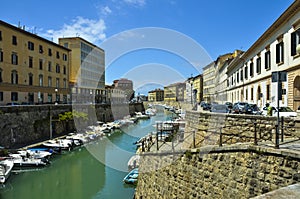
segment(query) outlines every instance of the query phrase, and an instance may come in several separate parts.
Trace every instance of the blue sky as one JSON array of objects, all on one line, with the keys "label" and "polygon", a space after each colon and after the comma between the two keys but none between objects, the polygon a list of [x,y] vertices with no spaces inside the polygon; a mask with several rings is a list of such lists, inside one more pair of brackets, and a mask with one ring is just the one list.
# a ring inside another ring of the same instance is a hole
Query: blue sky
[{"label": "blue sky", "polygon": [[36,0],[17,0],[12,2],[6,1],[1,2],[0,19],[11,24],[25,26],[27,31],[33,32],[56,43],[58,37],[71,37],[80,36],[104,49],[107,53],[106,64],[106,83],[111,84],[113,80],[122,77],[133,79],[136,89],[145,90],[150,89],[152,84],[156,87],[182,81],[191,76],[201,73],[201,68],[220,55],[232,52],[236,49],[247,50],[282,13],[292,4],[293,0],[171,0],[59,0],[46,1]]}]

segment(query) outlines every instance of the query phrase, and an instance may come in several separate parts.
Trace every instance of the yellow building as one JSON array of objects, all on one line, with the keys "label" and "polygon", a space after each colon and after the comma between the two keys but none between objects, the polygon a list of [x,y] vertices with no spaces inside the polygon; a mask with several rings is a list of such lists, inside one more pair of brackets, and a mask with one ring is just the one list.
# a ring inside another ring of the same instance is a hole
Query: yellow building
[{"label": "yellow building", "polygon": [[194,103],[200,103],[203,99],[203,78],[202,74],[200,74],[196,76],[193,79],[193,93]]},{"label": "yellow building", "polygon": [[149,91],[148,94],[148,101],[155,102],[160,101],[164,101],[164,90],[158,89],[154,89],[156,90]]},{"label": "yellow building", "polygon": [[78,102],[82,103],[91,102],[101,103],[107,101],[106,97],[105,84],[105,59],[104,50],[93,44],[79,37],[71,37],[67,38],[59,38],[59,44],[63,46],[72,50],[70,57],[71,61],[70,72],[70,84],[72,95],[72,102]]},{"label": "yellow building", "polygon": [[164,87],[164,101],[167,103],[175,102],[179,101],[182,102],[184,101],[184,97],[185,93],[186,85],[185,83],[175,83]]},{"label": "yellow building", "polygon": [[53,103],[54,101],[67,103],[69,90],[69,56],[70,50],[43,38],[29,32],[28,32],[20,27],[16,27],[0,20],[0,104],[13,103],[28,103],[32,104],[37,103]]}]

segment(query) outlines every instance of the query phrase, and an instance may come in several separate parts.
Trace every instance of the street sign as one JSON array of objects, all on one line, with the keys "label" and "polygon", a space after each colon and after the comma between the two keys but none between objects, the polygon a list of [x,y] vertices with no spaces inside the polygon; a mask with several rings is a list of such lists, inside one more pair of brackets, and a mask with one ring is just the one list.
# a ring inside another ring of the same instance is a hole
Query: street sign
[{"label": "street sign", "polygon": [[279,82],[277,81],[282,82],[286,82],[287,80],[287,72],[285,71],[274,71],[276,72],[272,72],[272,82]]}]

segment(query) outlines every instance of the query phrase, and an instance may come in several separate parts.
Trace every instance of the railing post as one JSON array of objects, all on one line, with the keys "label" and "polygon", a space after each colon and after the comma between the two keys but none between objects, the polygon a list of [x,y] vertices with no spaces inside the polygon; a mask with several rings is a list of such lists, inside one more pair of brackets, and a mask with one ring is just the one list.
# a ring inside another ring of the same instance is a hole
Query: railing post
[{"label": "railing post", "polygon": [[275,134],[275,148],[279,148],[279,127],[277,123],[275,126],[276,131]]},{"label": "railing post", "polygon": [[282,115],[281,120],[281,142],[284,142],[284,118]]},{"label": "railing post", "polygon": [[220,132],[219,145],[221,148],[222,144],[222,128],[220,128]]},{"label": "railing post", "polygon": [[254,145],[257,145],[257,127],[256,129],[257,125],[257,122],[254,122]]},{"label": "railing post", "polygon": [[145,152],[145,148],[144,143],[145,145],[145,140],[143,138],[142,143],[142,152]]},{"label": "railing post", "polygon": [[193,148],[196,148],[195,137],[195,131],[193,131]]}]

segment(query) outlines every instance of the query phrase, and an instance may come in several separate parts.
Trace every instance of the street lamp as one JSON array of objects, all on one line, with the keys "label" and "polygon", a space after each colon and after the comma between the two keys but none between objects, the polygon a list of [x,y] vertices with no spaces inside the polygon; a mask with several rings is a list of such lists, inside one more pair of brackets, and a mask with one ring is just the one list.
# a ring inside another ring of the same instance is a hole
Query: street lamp
[{"label": "street lamp", "polygon": [[191,101],[192,106],[193,104],[193,80],[191,77],[190,83],[191,87],[190,89]]},{"label": "street lamp", "polygon": [[58,88],[55,88],[55,94],[56,92],[55,97],[55,105],[59,104],[58,103]]}]

